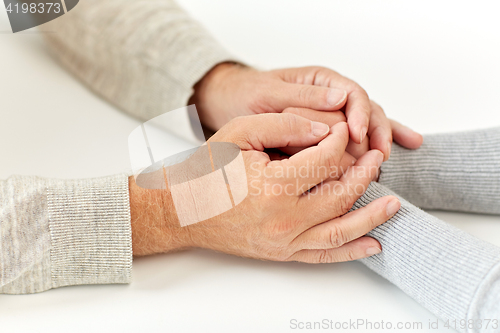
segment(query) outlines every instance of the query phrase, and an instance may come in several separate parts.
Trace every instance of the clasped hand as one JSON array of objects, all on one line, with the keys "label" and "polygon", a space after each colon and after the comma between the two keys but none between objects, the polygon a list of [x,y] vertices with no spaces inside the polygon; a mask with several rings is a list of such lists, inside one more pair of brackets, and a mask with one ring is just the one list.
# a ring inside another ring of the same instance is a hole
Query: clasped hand
[{"label": "clasped hand", "polygon": [[[363,235],[383,223],[396,213],[400,206],[398,199],[391,196],[383,197],[356,211],[349,212],[354,202],[363,195],[370,182],[375,179],[384,156],[379,150],[371,150],[357,160],[345,152],[350,137],[347,123],[339,122],[332,127],[291,113],[272,113],[234,118],[218,131],[208,142],[232,142],[241,148],[246,169],[249,193],[246,198],[236,207],[217,216],[185,227],[180,227],[171,198],[164,190],[145,190],[131,184],[131,191],[149,191],[149,195],[154,196],[159,207],[171,207],[161,211],[156,219],[157,223],[148,225],[148,247],[144,246],[145,233],[136,232],[133,238],[134,254],[147,254],[192,247],[206,248],[240,256],[269,260],[320,263],[345,261],[362,258],[381,252],[381,247],[377,240]],[[304,147],[290,157],[275,152],[268,153],[268,149],[282,149]],[[155,245],[150,236],[159,230]],[[145,226],[136,230],[147,230]],[[138,252],[139,248],[144,248],[144,252]]]}]

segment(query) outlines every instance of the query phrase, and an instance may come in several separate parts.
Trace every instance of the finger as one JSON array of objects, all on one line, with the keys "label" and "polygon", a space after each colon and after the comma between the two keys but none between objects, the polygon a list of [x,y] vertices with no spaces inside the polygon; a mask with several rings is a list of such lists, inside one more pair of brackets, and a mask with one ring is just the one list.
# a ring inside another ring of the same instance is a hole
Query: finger
[{"label": "finger", "polygon": [[312,227],[296,237],[292,244],[299,249],[325,249],[338,248],[351,241],[361,237],[376,227],[384,223],[397,213],[401,206],[400,202],[395,196],[386,196],[373,201],[366,206],[344,215]]},{"label": "finger", "polygon": [[351,139],[356,143],[361,143],[365,138],[368,131],[371,111],[370,101],[368,96],[364,90],[360,88],[358,88],[349,93],[346,105],[346,111],[345,111],[349,128]]},{"label": "finger", "polygon": [[[313,110],[312,109],[304,108],[289,107],[282,112],[285,113],[292,113],[314,121],[325,123],[330,126],[332,126],[339,122],[345,122],[346,120],[345,114],[341,111],[333,111],[329,112]],[[369,150],[369,140],[364,140],[360,145],[352,141],[349,141],[346,151],[355,158],[359,158],[361,156]],[[292,155],[305,148],[288,147],[281,150],[287,154]]]},{"label": "finger", "polygon": [[235,118],[217,132],[209,141],[214,142],[221,141],[232,142],[240,146],[241,149],[248,150],[250,149],[262,151],[266,148],[278,148],[290,146],[298,147],[315,145],[330,133],[330,127],[324,123],[315,122],[293,114],[269,113]]},{"label": "finger", "polygon": [[365,258],[377,254],[381,252],[381,246],[378,241],[370,237],[365,236],[348,243],[339,248],[327,249],[301,250],[293,254],[287,261],[296,261],[308,263],[329,263],[349,261]]},{"label": "finger", "polygon": [[345,105],[347,98],[347,94],[346,90],[338,88],[332,88],[313,85],[295,84],[294,83],[280,82],[278,86],[274,87],[275,91],[272,96],[272,100],[269,101],[275,109],[283,110],[290,106],[297,107],[311,108],[311,109],[328,111],[341,109]]},{"label": "finger", "polygon": [[345,186],[345,190],[342,195],[343,195],[346,202],[352,203],[350,206],[365,193],[370,183],[378,177],[380,167],[383,161],[383,154],[377,150],[370,150],[358,159],[354,166],[353,166],[346,172],[343,175],[339,180]]},{"label": "finger", "polygon": [[383,160],[383,154],[377,150],[371,150],[358,159],[355,164],[342,174],[339,180],[334,180],[323,182],[303,195],[299,200],[297,205],[299,210],[310,211],[316,212],[310,225],[314,225],[321,222],[335,218],[347,213],[351,209],[353,204],[365,193],[371,181],[377,178],[379,168]]},{"label": "finger", "polygon": [[[334,71],[327,68],[314,67],[308,67],[287,69],[275,71],[284,81],[302,84],[306,85],[310,85],[341,89],[347,91],[347,101],[339,105],[345,104],[350,134],[354,142],[361,143],[364,139],[368,131],[370,110],[369,99],[365,91],[354,82]],[[325,109],[308,105],[303,104],[292,106],[304,107],[308,107],[319,110],[332,110],[330,107]],[[333,109],[337,110],[340,108],[336,107]],[[287,106],[291,106],[290,102]]]},{"label": "finger", "polygon": [[[350,134],[354,142],[361,143],[364,139],[368,131],[370,116],[370,107],[368,95],[361,87],[351,80],[329,69],[320,67],[305,67],[301,68],[278,70],[277,72],[285,81],[309,85],[328,87],[331,89],[344,89],[347,93],[347,100],[345,104]],[[302,107],[309,107],[313,109],[321,110],[325,109],[302,104],[293,106]],[[333,110],[330,107],[325,110]],[[336,107],[333,109],[337,110],[340,109]]]},{"label": "finger", "polygon": [[416,149],[420,147],[423,143],[423,139],[422,135],[416,132],[394,120],[389,120],[392,128],[392,133],[395,142],[404,147],[410,149]]},{"label": "finger", "polygon": [[309,66],[307,67],[291,68],[275,70],[274,72],[278,74],[285,82],[308,85],[311,85],[343,89],[347,91],[348,93],[359,87],[355,82],[333,70],[328,68],[315,66]]},{"label": "finger", "polygon": [[[354,156],[347,152],[347,148],[339,164],[338,169],[338,173],[331,173],[330,178],[337,180],[342,176],[344,171],[348,170],[348,168],[355,164],[356,160],[357,160]],[[272,158],[270,153],[269,155],[271,160],[282,160],[291,156],[309,147],[286,147],[279,149],[283,152],[288,155],[284,155],[278,156],[273,154]],[[363,154],[359,154],[360,157]],[[350,142],[348,146],[349,148]]]},{"label": "finger", "polygon": [[346,122],[345,114],[341,111],[320,111],[307,108],[290,107],[283,110],[283,113],[291,113],[306,118],[310,120],[319,122],[327,124],[331,127],[340,122]]},{"label": "finger", "polygon": [[357,159],[358,158],[359,158],[363,155],[370,150],[370,140],[365,139],[361,144],[358,144],[351,140],[350,140],[346,149],[347,152]]},{"label": "finger", "polygon": [[285,182],[293,183],[297,191],[297,194],[301,194],[317,184],[328,178],[331,172],[337,169],[344,154],[348,141],[348,133],[347,124],[342,122],[337,124],[331,128],[330,134],[317,145],[303,150],[292,156],[286,161],[274,161],[268,164],[268,167],[275,167],[279,169],[292,170],[297,171],[295,175],[293,174],[286,178]]},{"label": "finger", "polygon": [[[339,170],[341,171],[336,179],[340,178],[343,174],[343,171],[346,171],[356,163],[357,159],[353,157],[353,156],[346,152],[343,156],[340,162],[339,166]],[[336,178],[332,179],[335,180],[335,179]]]},{"label": "finger", "polygon": [[[327,111],[329,112],[313,110],[308,108],[302,108],[290,107],[283,110],[283,113],[291,113],[308,119],[314,121],[324,123],[331,127],[340,122],[346,122],[345,114],[341,111]],[[283,152],[289,155],[292,155],[308,147],[286,147],[280,150],[284,151]]]},{"label": "finger", "polygon": [[368,132],[370,147],[372,149],[377,149],[381,151],[384,155],[384,161],[388,160],[390,155],[392,144],[392,134],[391,125],[385,114],[383,110],[376,102],[370,101],[371,107],[371,112],[370,123]]},{"label": "finger", "polygon": [[[341,111],[329,111],[331,112],[320,111],[304,108],[289,107],[282,112],[285,113],[292,113],[314,121],[320,122],[332,126],[339,122],[346,121],[345,114]],[[369,140],[364,140],[360,145],[352,141],[349,142],[346,150],[350,154],[356,158],[358,158],[368,151],[370,147]],[[292,155],[305,148],[288,147],[281,150],[287,154]]]}]

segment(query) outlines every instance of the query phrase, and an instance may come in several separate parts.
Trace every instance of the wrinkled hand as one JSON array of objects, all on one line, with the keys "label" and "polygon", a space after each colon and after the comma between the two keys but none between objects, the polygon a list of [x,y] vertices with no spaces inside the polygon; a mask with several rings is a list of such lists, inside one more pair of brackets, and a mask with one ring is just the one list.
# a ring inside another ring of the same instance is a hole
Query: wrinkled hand
[{"label": "wrinkled hand", "polygon": [[[354,145],[364,143],[367,148],[380,150],[384,155],[384,160],[389,159],[394,129],[381,108],[370,100],[366,92],[356,83],[332,70],[322,67],[310,67],[283,69],[268,71],[260,71],[236,64],[225,63],[217,66],[202,79],[195,87],[195,93],[191,101],[196,104],[202,122],[215,131],[237,116],[267,113],[279,113],[288,108],[308,108],[308,112],[297,111],[296,113],[311,120],[316,119],[328,124],[334,124],[341,115],[348,124],[351,143],[347,150],[355,152]],[[408,148],[418,147],[421,143],[421,137],[411,130],[397,126],[399,134],[394,133],[395,137],[408,137],[399,143]],[[370,140],[365,140],[367,134]]]},{"label": "wrinkled hand", "polygon": [[[173,213],[166,208],[160,212],[159,227],[141,227],[140,207],[132,212],[134,254],[139,255],[190,247],[202,247],[240,256],[269,260],[286,261],[300,261],[312,263],[347,261],[366,257],[381,252],[379,241],[364,235],[370,230],[383,223],[396,213],[400,206],[397,198],[389,196],[378,199],[361,209],[348,213],[352,205],[365,191],[370,182],[375,178],[383,157],[381,152],[374,149],[355,161],[344,151],[350,138],[346,122],[341,122],[330,128],[325,124],[313,122],[303,117],[285,113],[281,114],[267,114],[236,118],[219,130],[208,142],[233,142],[241,148],[246,168],[249,194],[238,206],[215,217],[181,228]],[[286,159],[272,160],[264,149],[291,147],[309,147]],[[154,234],[157,229],[158,246],[153,245],[154,240],[144,240],[147,234]],[[162,195],[163,207],[173,207],[167,195]],[[151,214],[153,204],[145,202],[143,208]],[[149,249],[143,250],[142,244],[149,244]],[[283,170],[289,171],[283,176]]]}]

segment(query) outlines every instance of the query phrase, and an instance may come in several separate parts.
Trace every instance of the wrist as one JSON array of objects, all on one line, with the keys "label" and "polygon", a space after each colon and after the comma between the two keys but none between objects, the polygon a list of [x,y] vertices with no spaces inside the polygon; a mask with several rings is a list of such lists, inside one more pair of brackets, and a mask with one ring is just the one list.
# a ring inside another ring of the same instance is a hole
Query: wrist
[{"label": "wrist", "polygon": [[234,87],[235,82],[230,79],[245,69],[249,69],[246,66],[236,63],[227,62],[218,64],[214,67],[193,87],[194,92],[188,103],[195,104],[201,121],[203,125],[215,131],[233,118],[230,114],[231,110],[231,94],[230,89]]},{"label": "wrist", "polygon": [[132,234],[132,247],[134,256],[139,256],[176,251],[186,248],[191,247],[189,235],[186,228],[182,228],[179,224],[172,198],[168,189],[156,190],[143,188],[137,185],[132,175],[129,180],[130,207]]}]

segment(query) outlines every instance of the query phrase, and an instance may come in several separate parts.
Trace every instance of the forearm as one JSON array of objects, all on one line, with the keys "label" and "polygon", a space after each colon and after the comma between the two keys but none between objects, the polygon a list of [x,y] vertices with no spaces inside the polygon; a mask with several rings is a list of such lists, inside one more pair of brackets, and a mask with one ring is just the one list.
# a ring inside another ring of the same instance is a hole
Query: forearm
[{"label": "forearm", "polygon": [[397,193],[415,205],[422,208],[462,211],[491,214],[500,214],[500,128],[493,128],[473,131],[425,136],[423,145],[418,150],[409,150],[394,144],[390,159],[382,165],[379,182]]},{"label": "forearm", "polygon": [[[393,283],[425,307],[443,320],[457,320],[500,319],[500,311],[497,307],[500,289],[500,248],[472,236],[428,214],[401,198],[401,210],[390,220],[367,234],[377,239],[382,246],[382,253],[362,260],[367,266]],[[355,205],[355,210],[380,197],[394,193],[378,183],[372,183],[367,191]],[[487,330],[470,330],[466,332],[491,332]]]},{"label": "forearm", "polygon": [[206,31],[172,0],[139,1],[135,0],[87,0],[81,2],[69,13],[43,26],[56,33],[45,35],[48,44],[59,61],[94,91],[123,110],[142,119],[149,119],[163,113],[186,105],[193,92],[193,86],[216,64],[234,59]]}]

